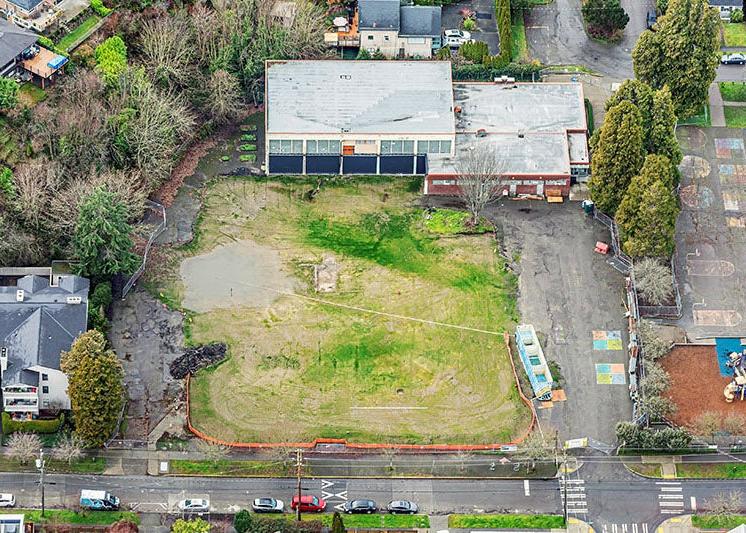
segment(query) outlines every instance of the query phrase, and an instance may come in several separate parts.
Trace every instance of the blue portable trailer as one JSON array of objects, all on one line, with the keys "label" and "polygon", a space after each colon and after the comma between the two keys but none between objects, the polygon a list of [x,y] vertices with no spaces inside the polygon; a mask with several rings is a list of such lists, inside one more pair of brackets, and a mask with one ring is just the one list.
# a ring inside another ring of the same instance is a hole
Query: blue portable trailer
[{"label": "blue portable trailer", "polygon": [[516,327],[516,342],[521,360],[522,361],[536,398],[543,401],[551,400],[552,387],[554,382],[533,325],[523,324]]}]

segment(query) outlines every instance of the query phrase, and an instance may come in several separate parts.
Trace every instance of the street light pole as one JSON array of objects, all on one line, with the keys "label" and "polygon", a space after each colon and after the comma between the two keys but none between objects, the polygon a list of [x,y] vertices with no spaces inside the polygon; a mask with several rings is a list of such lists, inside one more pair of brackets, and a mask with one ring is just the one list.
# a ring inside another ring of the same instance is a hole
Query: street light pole
[{"label": "street light pole", "polygon": [[40,449],[39,457],[36,461],[36,466],[40,473],[40,481],[39,481],[41,489],[41,516],[44,517],[45,515],[45,489],[44,478],[45,466],[44,453],[43,449]]},{"label": "street light pole", "polygon": [[301,520],[301,510],[302,488],[302,452],[299,448],[296,452],[296,465],[297,487],[297,495],[296,518],[299,523]]}]

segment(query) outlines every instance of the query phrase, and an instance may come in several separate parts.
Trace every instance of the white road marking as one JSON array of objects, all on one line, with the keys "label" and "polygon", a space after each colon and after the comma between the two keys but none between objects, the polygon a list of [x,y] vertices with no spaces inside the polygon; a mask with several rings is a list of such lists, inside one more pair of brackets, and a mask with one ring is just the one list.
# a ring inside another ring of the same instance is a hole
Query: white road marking
[{"label": "white road marking", "polygon": [[622,533],[627,533],[627,526],[626,524],[622,524]]},{"label": "white road marking", "polygon": [[617,531],[618,529],[616,524],[612,524],[612,533],[617,533]]},{"label": "white road marking", "polygon": [[659,501],[659,506],[664,507],[679,507],[683,509],[684,505],[683,501]]},{"label": "white road marking", "polygon": [[658,494],[659,500],[667,500],[665,499],[672,500],[683,500],[683,494]]},{"label": "white road marking", "polygon": [[691,496],[690,500],[691,510],[694,512],[698,511],[697,510],[697,505],[696,498],[695,496]]},{"label": "white road marking", "polygon": [[638,533],[638,524],[634,523],[636,524],[632,524],[632,533]]},{"label": "white road marking", "polygon": [[647,523],[643,523],[642,526],[642,533],[648,533],[648,525]]},{"label": "white road marking", "polygon": [[529,481],[530,480],[526,479],[524,481],[524,492],[525,496],[530,496],[530,492]]},{"label": "white road marking", "polygon": [[683,490],[682,487],[661,487],[661,491],[666,492],[680,492]]}]

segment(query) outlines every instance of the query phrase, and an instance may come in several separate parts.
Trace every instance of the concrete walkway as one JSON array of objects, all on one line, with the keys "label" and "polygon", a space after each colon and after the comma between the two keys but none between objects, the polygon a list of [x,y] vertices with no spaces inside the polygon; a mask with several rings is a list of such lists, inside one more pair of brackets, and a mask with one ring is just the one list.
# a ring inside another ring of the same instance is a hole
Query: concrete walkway
[{"label": "concrete walkway", "polygon": [[723,104],[724,106],[741,107],[746,107],[746,102],[740,102],[724,101]]},{"label": "concrete walkway", "polygon": [[714,82],[709,86],[709,99],[711,118],[711,127],[726,127],[723,103],[719,88],[718,83]]},{"label": "concrete walkway", "polygon": [[693,527],[691,514],[686,516],[682,516],[671,518],[660,524],[657,530],[658,533],[694,533],[700,531],[698,528]]}]

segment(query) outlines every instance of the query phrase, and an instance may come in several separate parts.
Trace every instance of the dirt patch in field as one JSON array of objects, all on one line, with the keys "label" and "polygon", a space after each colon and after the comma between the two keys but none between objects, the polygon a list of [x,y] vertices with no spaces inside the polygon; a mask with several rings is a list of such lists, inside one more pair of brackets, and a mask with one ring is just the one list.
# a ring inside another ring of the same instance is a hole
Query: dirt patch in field
[{"label": "dirt patch in field", "polygon": [[670,417],[677,425],[688,426],[703,412],[712,411],[725,415],[730,415],[735,413],[746,414],[746,402],[735,401],[730,404],[726,402],[723,393],[725,386],[730,382],[730,378],[722,377],[719,372],[715,346],[676,346],[662,361],[663,368],[669,373],[671,385],[666,394],[678,407],[676,413]]},{"label": "dirt patch in field", "polygon": [[181,276],[184,287],[183,307],[198,312],[205,312],[220,308],[246,307],[261,308],[267,307],[279,297],[280,291],[292,291],[293,280],[283,272],[280,256],[275,249],[246,240],[220,246],[206,254],[189,258],[183,261],[180,268]]}]

